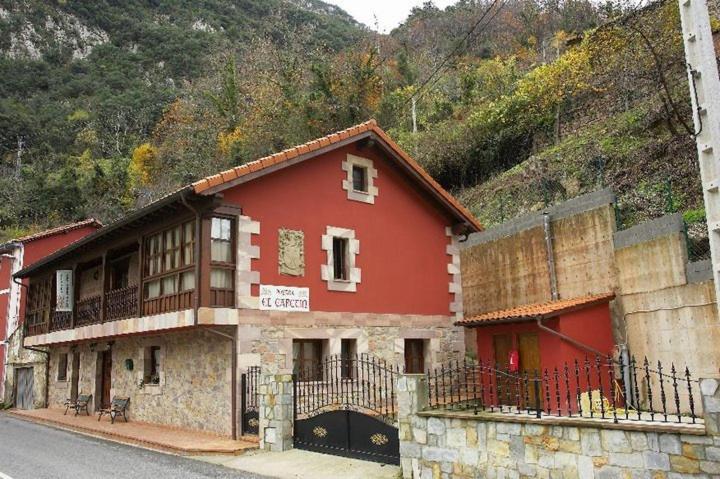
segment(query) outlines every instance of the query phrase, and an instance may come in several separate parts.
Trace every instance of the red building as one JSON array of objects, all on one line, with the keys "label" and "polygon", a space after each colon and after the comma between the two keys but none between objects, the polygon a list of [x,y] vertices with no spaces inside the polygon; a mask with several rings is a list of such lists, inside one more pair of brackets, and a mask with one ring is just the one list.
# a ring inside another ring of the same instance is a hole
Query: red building
[{"label": "red building", "polygon": [[615,344],[612,333],[609,302],[614,299],[614,294],[610,293],[537,304],[527,305],[486,313],[463,319],[455,324],[476,328],[477,353],[478,359],[486,364],[498,365],[500,369],[509,368],[532,375],[537,370],[541,375],[546,369],[551,371],[556,367],[561,368],[565,363],[572,365],[576,359],[581,363],[588,357],[594,360],[595,356],[609,357],[613,355]]},{"label": "red building", "polygon": [[[97,230],[102,225],[95,220],[88,220],[55,228],[0,244],[0,398],[5,398],[5,369],[8,353],[9,339],[21,324],[24,308],[25,289],[12,281],[12,275],[24,267],[29,266],[45,256]],[[22,282],[27,286],[27,281]]]},{"label": "red building", "polygon": [[[27,345],[49,347],[51,371],[49,402],[52,407],[81,392],[92,395],[95,410],[115,396],[130,396],[130,415],[136,419],[207,430],[233,436],[240,427],[236,383],[244,371],[259,365],[266,371],[297,372],[330,356],[353,357],[366,353],[411,372],[419,372],[464,353],[463,329],[452,324],[462,314],[459,245],[462,235],[482,229],[476,219],[391,140],[372,120],[348,129],[217,174],[187,186],[19,272],[17,276],[30,279]],[[62,303],[44,300],[59,296]]]}]

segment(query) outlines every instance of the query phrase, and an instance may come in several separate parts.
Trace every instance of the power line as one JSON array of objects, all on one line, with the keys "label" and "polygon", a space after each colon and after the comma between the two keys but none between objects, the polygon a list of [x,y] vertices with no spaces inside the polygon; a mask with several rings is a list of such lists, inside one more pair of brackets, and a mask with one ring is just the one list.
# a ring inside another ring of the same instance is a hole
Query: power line
[{"label": "power line", "polygon": [[[472,35],[493,8],[497,4],[499,0],[493,0],[491,4],[484,11],[480,17],[466,33],[464,37],[457,43],[455,47],[441,62],[420,86],[416,92],[412,95],[415,97],[427,86],[452,57],[456,55],[467,41]],[[505,5],[504,0],[497,12]],[[409,99],[406,103],[410,103],[411,99]]]}]

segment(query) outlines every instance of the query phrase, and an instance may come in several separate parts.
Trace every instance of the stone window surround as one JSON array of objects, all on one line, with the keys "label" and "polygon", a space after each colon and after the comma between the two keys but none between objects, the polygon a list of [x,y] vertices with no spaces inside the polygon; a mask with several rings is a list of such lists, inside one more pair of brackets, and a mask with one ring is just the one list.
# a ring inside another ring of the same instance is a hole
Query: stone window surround
[{"label": "stone window surround", "polygon": [[[136,373],[138,389],[138,394],[153,395],[162,395],[166,380],[164,367],[166,356],[166,345],[156,341],[149,340],[139,348],[138,355],[138,360],[133,369]],[[138,387],[144,380],[146,355],[152,346],[159,346],[160,350],[160,371],[158,372],[159,380],[159,384],[144,383],[142,388]],[[123,363],[125,359],[119,358]]]},{"label": "stone window surround", "polygon": [[453,298],[449,305],[450,312],[454,314],[456,322],[463,319],[463,302],[461,278],[460,249],[458,236],[453,234],[451,227],[446,227],[446,236],[450,237],[450,242],[446,248],[446,252],[450,259],[448,263],[448,273],[451,277],[449,284],[449,293],[452,293]]},{"label": "stone window surround", "polygon": [[236,304],[238,308],[242,308],[259,309],[258,297],[252,297],[252,285],[260,285],[260,272],[252,270],[252,259],[260,259],[260,248],[256,245],[252,245],[252,235],[260,235],[260,223],[257,221],[253,221],[251,217],[241,215],[237,217],[237,248],[236,283]]},{"label": "stone window surround", "polygon": [[[327,262],[321,265],[321,279],[326,282],[329,291],[350,292],[357,292],[357,286],[361,281],[361,269],[356,267],[356,257],[359,253],[359,241],[355,237],[355,230],[331,226],[326,226],[326,234],[321,236],[321,248],[327,253]],[[334,279],[333,237],[348,239],[348,280],[343,280]]]},{"label": "stone window surround", "polygon": [[[347,193],[347,197],[349,200],[361,202],[369,204],[374,204],[375,198],[379,193],[378,188],[373,184],[378,175],[377,169],[375,169],[372,160],[349,154],[342,163],[342,169],[346,172],[347,176],[342,182],[342,187]],[[358,191],[353,189],[353,166],[359,166],[367,169],[367,173],[366,177],[367,183],[367,192]]]}]

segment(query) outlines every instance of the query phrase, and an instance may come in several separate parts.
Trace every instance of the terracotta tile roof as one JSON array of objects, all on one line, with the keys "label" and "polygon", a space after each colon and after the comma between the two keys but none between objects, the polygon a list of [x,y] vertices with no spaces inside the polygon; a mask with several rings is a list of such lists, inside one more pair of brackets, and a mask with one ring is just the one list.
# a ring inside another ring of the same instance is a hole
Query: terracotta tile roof
[{"label": "terracotta tile roof", "polygon": [[85,227],[91,227],[100,228],[104,225],[99,221],[93,218],[91,218],[78,222],[64,225],[42,231],[12,240],[10,242],[25,243],[49,237],[58,234],[65,233]]},{"label": "terracotta tile roof", "polygon": [[335,133],[308,142],[222,172],[199,180],[192,184],[195,193],[202,194],[213,188],[247,175],[293,159],[299,156],[308,154],[334,144],[368,132],[372,132],[384,141],[403,162],[422,178],[428,187],[438,194],[443,202],[452,209],[476,230],[483,230],[482,226],[476,218],[448,192],[440,185],[413,159],[406,153],[378,126],[375,120],[371,120]]},{"label": "terracotta tile roof", "polygon": [[603,293],[605,294],[594,295],[548,302],[525,305],[481,314],[458,321],[454,324],[465,326],[479,326],[506,321],[526,321],[530,320],[551,318],[559,315],[610,301],[615,297],[615,293]]}]

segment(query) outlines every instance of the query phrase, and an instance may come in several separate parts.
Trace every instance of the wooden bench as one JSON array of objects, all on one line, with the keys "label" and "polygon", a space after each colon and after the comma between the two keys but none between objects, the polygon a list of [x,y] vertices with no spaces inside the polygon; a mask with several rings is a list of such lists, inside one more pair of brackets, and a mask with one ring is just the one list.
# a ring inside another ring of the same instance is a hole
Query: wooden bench
[{"label": "wooden bench", "polygon": [[92,394],[84,395],[86,394],[81,394],[74,400],[68,398],[65,402],[66,409],[64,415],[66,415],[70,408],[75,410],[75,416],[77,416],[80,410],[84,410],[89,417],[89,403],[92,397]]},{"label": "wooden bench", "polygon": [[130,399],[129,397],[115,397],[108,408],[101,408],[99,411],[98,420],[99,422],[103,415],[109,415],[113,424],[116,417],[121,414],[125,420],[125,422],[129,422],[128,421],[126,414],[127,409]]}]

